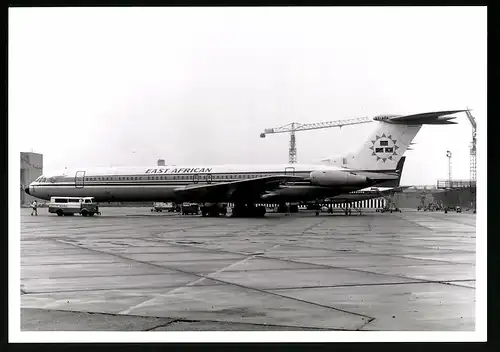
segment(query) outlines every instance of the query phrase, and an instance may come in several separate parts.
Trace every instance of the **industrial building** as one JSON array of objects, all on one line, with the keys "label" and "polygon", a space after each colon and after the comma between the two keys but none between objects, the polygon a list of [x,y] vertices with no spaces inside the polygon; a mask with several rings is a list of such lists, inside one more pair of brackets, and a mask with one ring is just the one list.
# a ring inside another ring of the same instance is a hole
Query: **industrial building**
[{"label": "industrial building", "polygon": [[30,152],[21,152],[20,178],[21,206],[29,205],[35,198],[29,195],[24,192],[24,188],[26,187],[37,178],[42,175],[43,171],[43,155],[38,153]]}]

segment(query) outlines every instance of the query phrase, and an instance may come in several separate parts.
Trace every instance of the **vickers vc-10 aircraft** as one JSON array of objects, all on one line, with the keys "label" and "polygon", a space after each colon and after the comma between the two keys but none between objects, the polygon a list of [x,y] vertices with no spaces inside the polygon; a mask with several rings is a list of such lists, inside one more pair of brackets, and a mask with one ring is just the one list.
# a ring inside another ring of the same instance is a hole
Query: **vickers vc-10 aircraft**
[{"label": "vickers vc-10 aircraft", "polygon": [[100,202],[131,201],[164,201],[205,203],[205,209],[213,209],[214,214],[220,203],[230,202],[234,204],[232,212],[233,216],[264,216],[266,208],[254,204],[307,201],[329,198],[393,180],[397,180],[399,176],[396,167],[399,161],[420,129],[425,124],[455,124],[448,115],[467,110],[433,112],[413,115],[380,115],[373,118],[380,124],[375,132],[360,148],[357,152],[326,164],[232,165],[212,165],[143,167],[82,168],[56,175],[39,177],[25,189],[26,193],[41,199],[49,200],[52,196],[64,196],[93,197]]}]

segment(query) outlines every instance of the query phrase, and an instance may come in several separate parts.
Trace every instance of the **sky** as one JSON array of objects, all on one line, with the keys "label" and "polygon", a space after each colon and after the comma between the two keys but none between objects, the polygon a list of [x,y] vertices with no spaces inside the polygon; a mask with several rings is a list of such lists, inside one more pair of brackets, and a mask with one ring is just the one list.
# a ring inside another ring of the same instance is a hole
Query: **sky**
[{"label": "sky", "polygon": [[[485,138],[486,122],[486,7],[426,7],[222,8],[56,8],[9,8],[9,134],[16,137],[15,150],[43,153],[45,174],[80,167],[107,166],[154,166],[160,157],[168,164],[260,164],[288,162],[289,133],[275,134],[262,139],[258,136],[266,128],[278,127],[293,122],[310,123],[376,115],[384,113],[403,114],[470,108],[478,123],[478,139]],[[452,151],[452,178],[469,179],[469,148],[472,130],[465,113],[455,115],[459,124],[446,126],[424,126],[415,139],[414,150],[408,151],[401,184],[406,185],[432,185],[448,176],[447,150]],[[297,162],[308,163],[356,150],[377,126],[372,123],[297,133]],[[484,159],[478,154],[478,171]]]}]

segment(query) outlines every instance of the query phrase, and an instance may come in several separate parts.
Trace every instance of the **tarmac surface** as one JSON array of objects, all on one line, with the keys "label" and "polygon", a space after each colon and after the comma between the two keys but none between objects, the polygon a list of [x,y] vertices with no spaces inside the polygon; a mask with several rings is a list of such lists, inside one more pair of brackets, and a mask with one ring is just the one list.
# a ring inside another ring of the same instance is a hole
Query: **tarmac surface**
[{"label": "tarmac surface", "polygon": [[414,210],[392,213],[367,212],[348,216],[322,213],[319,217],[307,211],[290,215],[270,213],[261,219],[207,218],[166,213],[152,213],[149,208],[101,208],[103,215],[92,217],[58,217],[41,208],[38,216],[30,216],[31,209],[21,209],[21,331],[43,330],[188,331],[231,330],[406,330],[475,331],[475,261],[476,215],[468,213],[418,212]]}]

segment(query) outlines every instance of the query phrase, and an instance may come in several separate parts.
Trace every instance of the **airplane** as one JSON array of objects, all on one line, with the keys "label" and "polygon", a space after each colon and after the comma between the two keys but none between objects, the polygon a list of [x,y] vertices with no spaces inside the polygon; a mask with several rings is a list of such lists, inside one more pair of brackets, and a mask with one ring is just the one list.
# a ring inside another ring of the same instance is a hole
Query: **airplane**
[{"label": "airplane", "polygon": [[187,202],[205,203],[204,208],[208,214],[215,214],[220,203],[233,202],[232,216],[239,217],[265,216],[266,207],[258,204],[286,202],[314,201],[358,190],[392,180],[397,180],[399,176],[395,171],[397,164],[421,128],[425,124],[437,125],[456,124],[449,115],[468,110],[452,110],[410,115],[378,115],[372,119],[378,123],[378,127],[368,140],[354,153],[348,155],[347,162],[340,165],[311,164],[231,165],[211,165],[136,167],[80,168],[50,176],[40,176],[25,189],[26,193],[37,198],[48,200],[55,196],[94,197],[97,202],[138,201],[170,201],[178,203]]}]

